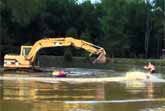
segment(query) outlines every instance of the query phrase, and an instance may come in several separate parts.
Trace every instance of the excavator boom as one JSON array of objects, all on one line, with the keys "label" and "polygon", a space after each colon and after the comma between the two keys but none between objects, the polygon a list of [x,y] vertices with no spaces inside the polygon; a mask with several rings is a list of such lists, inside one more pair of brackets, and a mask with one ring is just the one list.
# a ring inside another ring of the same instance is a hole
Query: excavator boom
[{"label": "excavator boom", "polygon": [[[36,57],[38,51],[43,48],[55,47],[72,46],[77,48],[81,48],[91,53],[90,54],[90,55],[95,54],[99,56],[93,61],[94,65],[96,63],[105,63],[106,61],[106,53],[104,49],[105,48],[100,47],[88,42],[70,37],[67,37],[63,38],[48,38],[42,39],[36,42],[31,48],[28,54],[26,55],[18,55],[14,56],[10,55],[5,55],[5,62],[4,67],[10,67],[12,66],[14,68],[20,67],[18,68],[24,68],[25,65],[27,69],[28,68],[34,67],[32,65]],[[16,62],[16,64],[9,65],[7,64],[9,60],[15,60]]]}]

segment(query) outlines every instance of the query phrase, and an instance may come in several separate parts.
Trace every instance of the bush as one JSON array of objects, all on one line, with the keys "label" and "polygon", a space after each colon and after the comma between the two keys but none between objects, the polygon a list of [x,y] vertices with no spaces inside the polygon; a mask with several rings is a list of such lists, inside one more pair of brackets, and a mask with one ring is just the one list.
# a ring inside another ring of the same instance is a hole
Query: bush
[{"label": "bush", "polygon": [[64,60],[68,62],[72,61],[72,53],[70,48],[67,48],[64,53]]}]

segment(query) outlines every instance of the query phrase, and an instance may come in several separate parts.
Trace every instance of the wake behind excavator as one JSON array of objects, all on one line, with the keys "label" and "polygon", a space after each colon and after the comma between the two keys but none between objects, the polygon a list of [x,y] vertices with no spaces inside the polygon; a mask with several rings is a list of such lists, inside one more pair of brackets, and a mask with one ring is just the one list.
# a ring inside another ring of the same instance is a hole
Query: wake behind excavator
[{"label": "wake behind excavator", "polygon": [[33,69],[34,67],[34,61],[36,57],[37,53],[40,49],[52,47],[58,47],[73,46],[77,48],[81,48],[89,52],[90,52],[90,57],[93,54],[99,55],[98,56],[93,62],[94,64],[99,63],[101,64],[106,62],[106,53],[104,49],[104,48],[101,47],[85,41],[83,40],[77,39],[70,37],[66,37],[64,38],[48,38],[42,39],[34,43],[34,45],[30,46],[21,46],[21,50],[19,55],[8,55],[8,54],[4,56],[4,69]]}]

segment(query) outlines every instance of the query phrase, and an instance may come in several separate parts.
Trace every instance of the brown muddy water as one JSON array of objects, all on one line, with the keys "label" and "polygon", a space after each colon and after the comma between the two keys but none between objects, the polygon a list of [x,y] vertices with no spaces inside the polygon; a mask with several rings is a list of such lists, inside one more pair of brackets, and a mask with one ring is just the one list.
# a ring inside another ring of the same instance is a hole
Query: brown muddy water
[{"label": "brown muddy water", "polygon": [[[1,73],[0,77],[18,77],[18,80],[6,80],[0,79],[0,111],[165,111],[165,82],[159,81],[153,82],[155,81],[145,82],[140,81],[118,82],[96,82],[98,83],[92,82],[85,83],[63,82],[54,82],[35,80],[19,80],[19,77],[23,78],[38,77],[48,77],[52,78],[49,73],[33,73],[15,72],[9,73]],[[126,73],[124,72],[118,72],[110,70],[80,69],[65,69],[68,73],[69,77],[81,78],[86,77],[90,78],[91,77],[97,77],[97,78],[101,77],[120,76]],[[159,78],[163,79],[165,74],[158,73]]]}]

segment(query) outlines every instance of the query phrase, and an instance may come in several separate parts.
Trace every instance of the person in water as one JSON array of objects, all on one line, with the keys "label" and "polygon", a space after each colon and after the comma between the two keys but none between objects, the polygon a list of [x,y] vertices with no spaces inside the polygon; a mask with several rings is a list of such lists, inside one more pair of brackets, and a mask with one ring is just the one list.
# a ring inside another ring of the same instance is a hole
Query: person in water
[{"label": "person in water", "polygon": [[145,69],[149,71],[150,74],[152,74],[156,72],[156,69],[155,65],[150,62],[148,64],[144,66]]},{"label": "person in water", "polygon": [[66,77],[66,75],[64,71],[53,71],[52,74],[52,76],[57,77]]}]

